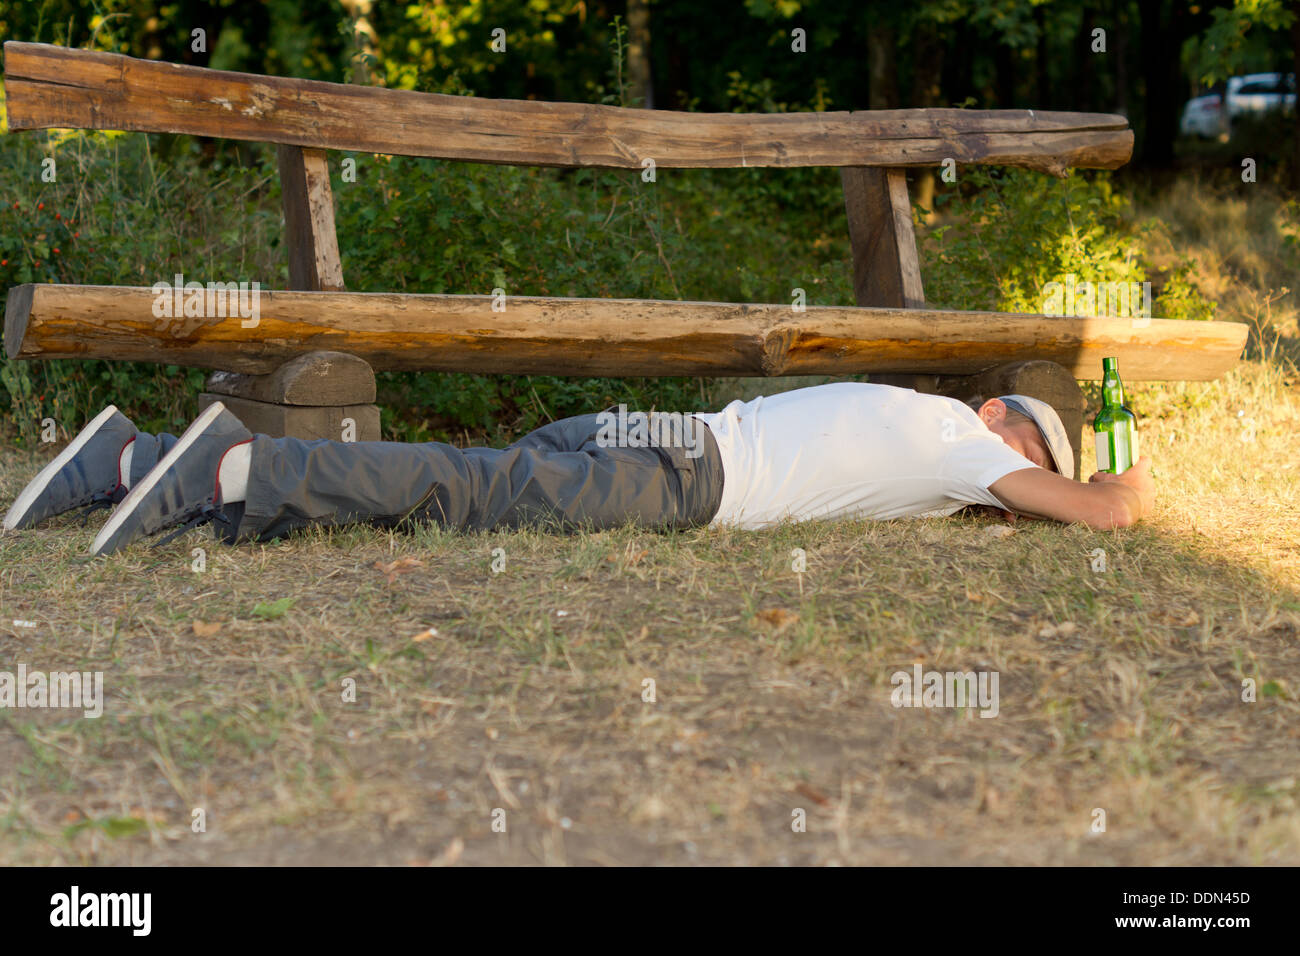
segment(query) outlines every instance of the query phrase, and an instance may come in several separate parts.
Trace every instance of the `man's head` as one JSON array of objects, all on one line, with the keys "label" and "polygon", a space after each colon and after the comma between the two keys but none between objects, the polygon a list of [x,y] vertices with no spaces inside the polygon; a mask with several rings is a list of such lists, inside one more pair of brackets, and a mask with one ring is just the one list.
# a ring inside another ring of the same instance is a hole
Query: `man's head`
[{"label": "man's head", "polygon": [[1022,395],[1010,395],[988,400],[974,407],[981,420],[1011,448],[1035,464],[1049,470],[1054,470],[1068,478],[1074,478],[1073,453],[1064,427],[1054,409],[1045,402]]}]

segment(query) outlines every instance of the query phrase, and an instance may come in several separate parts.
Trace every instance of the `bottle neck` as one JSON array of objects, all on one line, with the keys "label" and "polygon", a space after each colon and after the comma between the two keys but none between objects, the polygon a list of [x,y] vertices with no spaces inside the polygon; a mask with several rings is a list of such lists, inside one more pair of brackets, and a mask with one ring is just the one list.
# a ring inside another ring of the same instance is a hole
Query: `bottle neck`
[{"label": "bottle neck", "polygon": [[1102,384],[1103,404],[1108,407],[1114,406],[1118,407],[1124,405],[1124,395],[1123,386],[1117,371],[1107,369]]}]

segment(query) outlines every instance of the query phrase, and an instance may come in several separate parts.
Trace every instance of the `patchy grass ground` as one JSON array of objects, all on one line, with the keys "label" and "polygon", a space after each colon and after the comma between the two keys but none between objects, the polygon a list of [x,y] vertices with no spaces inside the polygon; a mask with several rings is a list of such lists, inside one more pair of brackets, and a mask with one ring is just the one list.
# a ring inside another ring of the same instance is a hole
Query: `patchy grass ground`
[{"label": "patchy grass ground", "polygon": [[[765,532],[652,535],[630,529],[585,536],[401,534],[355,529],[255,547],[223,548],[199,531],[157,552],[138,548],[106,561],[84,557],[100,519],[0,537],[0,669],[104,671],[106,704],[100,720],[60,710],[0,710],[0,863],[188,864],[671,863],[786,864],[1017,863],[1153,864],[1300,863],[1300,642],[1299,389],[1275,366],[1249,364],[1218,384],[1132,389],[1163,493],[1155,517],[1122,533],[1023,522],[1012,535],[986,516],[884,524],[813,524]],[[1000,713],[987,720],[971,709],[894,708],[890,676],[917,663],[934,670],[997,670]],[[6,451],[0,457],[0,504],[6,506],[46,456]],[[805,549],[807,572],[792,571],[793,549]],[[197,547],[206,548],[206,570],[192,571]],[[1256,701],[1242,701],[1244,680],[1255,681]],[[203,810],[207,830],[193,832],[194,810]]]}]

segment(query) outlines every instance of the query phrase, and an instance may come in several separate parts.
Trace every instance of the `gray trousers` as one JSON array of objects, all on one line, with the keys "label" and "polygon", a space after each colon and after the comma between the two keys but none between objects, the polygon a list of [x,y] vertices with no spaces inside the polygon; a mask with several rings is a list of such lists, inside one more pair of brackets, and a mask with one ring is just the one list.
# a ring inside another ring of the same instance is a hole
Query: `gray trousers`
[{"label": "gray trousers", "polygon": [[[386,527],[431,521],[454,531],[535,526],[559,531],[598,530],[631,522],[650,529],[671,530],[708,524],[720,506],[724,479],[720,455],[711,431],[700,423],[702,440],[697,457],[688,457],[684,447],[602,447],[597,444],[598,415],[592,414],[555,421],[534,431],[504,449],[477,448],[461,449],[445,443],[343,442],[255,436],[251,444],[251,464],[245,503],[225,506],[233,526],[224,533],[227,540],[269,540],[301,527],[366,523]],[[174,435],[137,433],[129,480],[133,487],[176,442]]]}]

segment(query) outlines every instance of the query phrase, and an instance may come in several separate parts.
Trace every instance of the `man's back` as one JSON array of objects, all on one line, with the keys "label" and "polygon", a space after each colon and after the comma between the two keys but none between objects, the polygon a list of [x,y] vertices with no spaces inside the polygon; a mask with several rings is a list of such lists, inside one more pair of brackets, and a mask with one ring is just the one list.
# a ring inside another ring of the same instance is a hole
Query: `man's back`
[{"label": "man's back", "polygon": [[879,519],[950,514],[971,503],[1003,507],[987,487],[1010,472],[1035,466],[987,428],[974,411],[957,400],[884,385],[856,383],[833,383],[730,404],[719,413],[697,416],[708,425],[718,443],[725,471],[722,503],[711,524],[761,528],[784,521],[860,517]]}]

